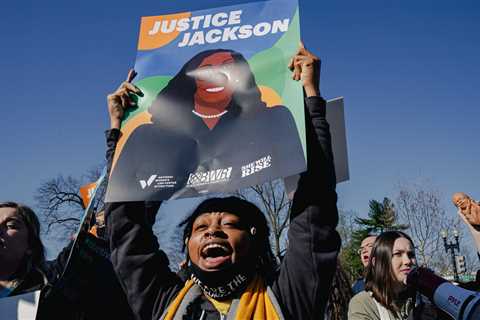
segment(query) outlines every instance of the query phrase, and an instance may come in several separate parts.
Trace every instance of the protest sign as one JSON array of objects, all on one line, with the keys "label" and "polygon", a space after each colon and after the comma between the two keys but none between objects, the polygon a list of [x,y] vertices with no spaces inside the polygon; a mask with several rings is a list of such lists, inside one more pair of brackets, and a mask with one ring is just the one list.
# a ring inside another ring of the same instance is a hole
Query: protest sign
[{"label": "protest sign", "polygon": [[105,189],[107,184],[106,173],[106,168],[104,168],[103,172],[96,182],[92,183],[93,189],[88,193],[90,194],[88,203],[83,217],[82,218],[79,228],[75,236],[75,240],[71,250],[70,257],[72,256],[74,251],[78,248],[75,247],[80,247],[82,242],[92,226],[95,216],[103,208],[104,204]]},{"label": "protest sign", "polygon": [[[326,119],[329,124],[332,142],[332,148],[336,178],[336,183],[344,182],[349,180],[349,173],[348,158],[345,119],[344,102],[344,97],[339,97],[328,100],[326,104]],[[294,192],[296,191],[299,178],[299,175],[294,175],[284,179],[285,185],[285,189],[290,199],[293,199]]]},{"label": "protest sign", "polygon": [[300,38],[298,4],[292,0],[275,0],[190,12],[142,17],[135,68],[138,73],[135,83],[145,94],[138,98],[138,107],[127,113],[122,125],[122,136],[118,143],[113,161],[106,201],[162,200],[198,196],[213,192],[228,192],[301,172],[306,169],[305,134],[302,83],[293,81],[287,65],[298,48]]},{"label": "protest sign", "polygon": [[39,290],[11,297],[0,299],[0,319],[19,320],[35,320],[38,308],[38,304],[40,296],[40,291]]},{"label": "protest sign", "polygon": [[344,97],[338,97],[327,101],[327,113],[326,117],[328,122],[330,125],[330,131],[332,138],[332,150],[334,158],[334,163],[337,183],[343,182],[349,180],[349,172],[348,159],[347,146],[346,131],[344,111]]},{"label": "protest sign", "polygon": [[75,274],[77,269],[83,267],[76,263],[78,256],[84,255],[86,245],[85,243],[89,237],[89,231],[92,226],[95,216],[99,210],[103,208],[105,191],[107,183],[106,174],[107,169],[104,167],[102,174],[95,183],[91,183],[94,185],[93,189],[90,193],[89,201],[72,245],[66,262],[64,268],[58,281],[61,282],[68,282]]},{"label": "protest sign", "polygon": [[86,208],[88,205],[92,197],[96,187],[96,183],[90,183],[80,187],[80,188],[79,192],[83,202],[84,207]]}]

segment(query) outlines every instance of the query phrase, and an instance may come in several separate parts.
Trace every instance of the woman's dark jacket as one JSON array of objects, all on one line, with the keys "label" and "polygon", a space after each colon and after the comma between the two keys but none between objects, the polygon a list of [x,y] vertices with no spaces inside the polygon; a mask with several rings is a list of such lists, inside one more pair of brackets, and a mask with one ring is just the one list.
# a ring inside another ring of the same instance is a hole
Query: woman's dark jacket
[{"label": "woman's dark jacket", "polygon": [[[114,271],[110,258],[109,246],[108,241],[94,236],[90,233],[82,234],[82,239],[75,253],[70,257],[74,242],[72,241],[59,253],[56,259],[46,262],[41,269],[34,269],[27,273],[16,288],[11,292],[10,296],[41,290],[40,300],[37,312],[36,320],[49,320],[53,319],[72,320],[103,320],[107,319],[126,320],[134,319],[134,316]],[[110,166],[116,142],[120,133],[111,130],[106,132],[107,144],[107,162]]]},{"label": "woman's dark jacket", "polygon": [[65,272],[72,247],[73,241],[62,250],[55,260],[47,261],[41,270],[36,269],[29,272],[10,295],[11,296],[38,290],[41,290],[39,305],[37,311],[36,320],[60,319],[65,320],[91,320],[116,319],[129,320],[134,318],[122,289],[117,279],[108,256],[109,252],[108,243],[104,240],[95,237],[91,234],[87,234],[79,250],[71,257]]},{"label": "woman's dark jacket", "polygon": [[[338,219],[336,203],[335,178],[329,128],[325,118],[325,100],[319,97],[309,97],[305,101],[308,110],[306,124],[308,151],[308,170],[302,174],[293,201],[291,213],[291,221],[288,233],[289,245],[277,276],[270,285],[281,307],[285,319],[308,319],[321,318],[329,295],[330,287],[336,266],[336,261],[340,246],[340,238],[335,229]],[[160,248],[151,226],[151,216],[158,208],[160,204],[141,202],[108,203],[106,211],[107,230],[109,234],[111,249],[111,260],[137,319],[158,319],[169,305],[183,286],[183,282],[168,267],[168,257]]]}]

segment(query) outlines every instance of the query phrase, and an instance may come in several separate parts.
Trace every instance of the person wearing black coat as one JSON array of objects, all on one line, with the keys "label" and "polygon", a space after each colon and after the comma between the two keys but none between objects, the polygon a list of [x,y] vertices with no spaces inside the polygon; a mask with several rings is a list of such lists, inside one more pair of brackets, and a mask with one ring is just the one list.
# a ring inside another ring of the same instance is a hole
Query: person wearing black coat
[{"label": "person wearing black coat", "polygon": [[[70,242],[58,255],[54,260],[46,261],[43,252],[43,246],[39,236],[40,224],[33,210],[23,205],[13,202],[2,202],[0,206],[0,240],[2,247],[0,254],[1,261],[0,268],[0,291],[3,297],[10,297],[40,290],[40,298],[36,316],[36,320],[51,319],[92,320],[113,316],[117,319],[130,320],[134,317],[113,270],[109,257],[109,247],[108,242],[89,233],[84,234],[78,250],[71,254],[74,241]],[[8,269],[14,270],[7,274]]]},{"label": "person wearing black coat", "polygon": [[[272,260],[268,239],[269,232],[264,215],[252,203],[233,197],[207,199],[184,222],[184,240],[188,258],[190,278],[186,283],[168,268],[168,257],[160,248],[152,229],[151,218],[161,204],[157,202],[118,202],[108,203],[106,209],[106,219],[111,248],[111,261],[137,319],[311,319],[323,317],[341,241],[335,229],[338,222],[335,186],[335,176],[329,128],[325,118],[325,100],[318,95],[320,61],[302,46],[292,60],[293,80],[302,80],[305,92],[308,169],[301,176],[293,201],[290,226],[288,233],[289,246],[280,266],[276,266]],[[140,91],[130,83],[134,76],[133,71],[116,92],[108,97],[110,114],[115,113],[118,117],[114,122],[119,126],[123,111],[130,105],[129,94]]]}]

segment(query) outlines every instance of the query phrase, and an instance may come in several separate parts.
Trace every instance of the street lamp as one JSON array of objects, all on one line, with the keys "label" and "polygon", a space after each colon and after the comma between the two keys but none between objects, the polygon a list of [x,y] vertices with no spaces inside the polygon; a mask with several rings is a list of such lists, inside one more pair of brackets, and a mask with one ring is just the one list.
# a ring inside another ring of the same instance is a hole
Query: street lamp
[{"label": "street lamp", "polygon": [[454,275],[454,280],[459,283],[459,278],[456,265],[455,254],[455,250],[459,251],[459,235],[458,230],[454,229],[453,233],[455,241],[455,242],[446,241],[448,236],[447,230],[442,230],[441,233],[444,242],[445,252],[446,252],[450,251],[451,259],[453,267]]}]

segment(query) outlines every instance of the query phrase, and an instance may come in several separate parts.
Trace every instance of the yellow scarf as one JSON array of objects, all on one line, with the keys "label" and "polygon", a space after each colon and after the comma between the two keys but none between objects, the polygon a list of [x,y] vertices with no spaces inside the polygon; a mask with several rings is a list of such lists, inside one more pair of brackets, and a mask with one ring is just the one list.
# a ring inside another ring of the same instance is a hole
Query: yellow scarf
[{"label": "yellow scarf", "polygon": [[[237,320],[257,319],[266,320],[278,320],[280,319],[267,293],[267,289],[263,280],[258,275],[248,286],[245,291],[241,294],[239,304],[235,318]],[[169,307],[165,320],[172,320],[179,306],[186,294],[194,284],[190,279],[185,284],[184,288],[180,291]]]},{"label": "yellow scarf", "polygon": [[233,300],[234,299],[221,300],[217,300],[207,295],[206,296],[207,298],[220,313],[224,315],[227,315]]}]

